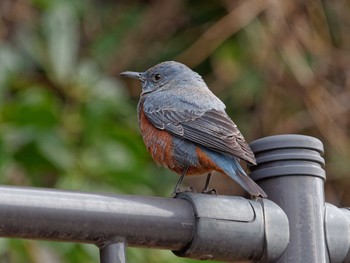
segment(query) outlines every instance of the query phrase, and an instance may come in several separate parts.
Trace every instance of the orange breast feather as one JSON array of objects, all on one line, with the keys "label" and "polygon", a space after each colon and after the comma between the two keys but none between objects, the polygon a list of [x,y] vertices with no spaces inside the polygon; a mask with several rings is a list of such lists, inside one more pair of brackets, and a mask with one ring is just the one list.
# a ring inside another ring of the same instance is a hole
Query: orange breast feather
[{"label": "orange breast feather", "polygon": [[172,136],[167,132],[163,130],[158,129],[152,125],[145,115],[143,111],[140,109],[139,118],[139,125],[142,136],[147,149],[150,153],[155,162],[159,165],[164,165],[169,168],[173,170],[175,167],[175,161],[172,157],[173,153],[173,147]]},{"label": "orange breast feather", "polygon": [[[139,112],[139,125],[142,136],[147,149],[150,153],[155,162],[159,165],[163,165],[167,167],[176,173],[181,174],[186,164],[182,164],[177,162],[174,157],[174,144],[172,139],[172,135],[166,131],[158,129],[149,121],[140,107]],[[210,172],[213,170],[223,172],[199,147],[193,146],[196,147],[196,152],[199,162],[190,166],[187,172],[187,175],[198,175]]]}]

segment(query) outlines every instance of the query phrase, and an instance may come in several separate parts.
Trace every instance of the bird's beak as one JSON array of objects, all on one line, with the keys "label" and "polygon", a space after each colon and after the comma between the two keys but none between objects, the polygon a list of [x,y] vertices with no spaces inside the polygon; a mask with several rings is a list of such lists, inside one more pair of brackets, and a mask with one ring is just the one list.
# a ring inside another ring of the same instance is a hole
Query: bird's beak
[{"label": "bird's beak", "polygon": [[144,73],[142,72],[138,72],[126,71],[119,74],[123,77],[124,77],[136,79],[142,82],[144,81]]}]

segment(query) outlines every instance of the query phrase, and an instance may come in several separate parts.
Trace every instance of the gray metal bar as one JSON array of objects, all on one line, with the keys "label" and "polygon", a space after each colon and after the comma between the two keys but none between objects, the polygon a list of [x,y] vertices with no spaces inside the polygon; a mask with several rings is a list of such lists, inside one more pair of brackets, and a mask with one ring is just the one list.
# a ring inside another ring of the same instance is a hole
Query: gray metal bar
[{"label": "gray metal bar", "polygon": [[[347,208],[342,208],[340,209],[345,217],[346,217],[348,225],[347,230],[350,231],[350,209],[349,207]],[[343,262],[350,262],[350,243],[349,246],[347,250],[347,253],[345,257],[342,261]],[[350,239],[350,235],[349,233],[349,237]],[[347,234],[350,232],[345,233]]]},{"label": "gray metal bar", "polygon": [[280,135],[264,138],[253,142],[251,146],[256,155],[258,165],[251,168],[251,177],[257,181],[268,194],[270,199],[247,200],[241,197],[181,193],[176,199],[139,196],[127,196],[64,191],[46,189],[0,186],[0,237],[24,238],[72,242],[93,243],[99,247],[101,263],[125,263],[125,245],[173,250],[176,255],[184,257],[228,261],[245,260],[264,262],[350,262],[350,208],[340,209],[324,202],[324,183],[325,177],[322,143],[313,137],[297,135]]},{"label": "gray metal bar", "polygon": [[203,194],[181,193],[176,199],[139,196],[127,196],[85,193],[42,189],[10,187],[0,186],[0,237],[26,238],[33,239],[94,243],[100,248],[100,256],[102,263],[119,262],[125,261],[124,251],[125,245],[172,250],[178,255],[186,257],[202,259],[213,259],[225,261],[244,260],[253,260],[267,262],[276,259],[282,254],[288,243],[289,238],[288,221],[286,216],[280,207],[268,200],[247,200],[241,197],[208,195]]},{"label": "gray metal bar", "polygon": [[93,243],[100,247],[115,240],[119,242],[120,237],[125,238],[129,246],[143,246],[175,250],[181,249],[191,242],[195,225],[195,220],[192,207],[186,200],[140,196],[127,196],[74,192],[43,189],[8,187],[0,186],[0,237],[9,237],[50,240]]},{"label": "gray metal bar", "polygon": [[125,243],[123,242],[119,242],[115,243],[109,244],[101,248],[100,249],[100,263],[126,263],[125,250]]},{"label": "gray metal bar", "polygon": [[208,259],[213,260],[218,260],[226,262],[239,261],[273,262],[279,258],[286,248],[289,240],[289,227],[287,217],[281,208],[274,203],[267,199],[259,200],[248,200],[241,197],[233,196],[215,196],[199,194],[182,193],[176,198],[186,199],[191,203],[194,209],[196,218],[196,226],[194,235],[191,244],[182,250],[173,252],[178,256],[194,258],[204,260]]},{"label": "gray metal bar", "polygon": [[340,209],[333,205],[326,202],[325,225],[325,232],[326,242],[329,254],[330,262],[334,263],[349,262],[349,260],[345,261],[347,255],[350,247],[350,215],[346,209]]},{"label": "gray metal bar", "polygon": [[323,152],[323,144],[317,139],[312,137],[299,135],[279,135],[264,138],[253,142],[250,145],[256,156],[258,165],[251,168],[251,177],[267,192],[269,199],[277,204],[284,210],[288,217],[290,226],[290,242],[285,252],[277,262],[295,262],[324,263],[329,261],[326,247],[324,223],[325,206],[324,199],[324,188],[325,172],[323,169],[324,161],[321,155]]}]

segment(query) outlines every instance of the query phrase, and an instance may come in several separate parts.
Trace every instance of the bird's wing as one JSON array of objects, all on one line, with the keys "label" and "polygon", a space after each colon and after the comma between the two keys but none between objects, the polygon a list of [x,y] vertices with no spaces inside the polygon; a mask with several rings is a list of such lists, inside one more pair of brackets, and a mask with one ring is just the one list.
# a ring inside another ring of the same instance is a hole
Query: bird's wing
[{"label": "bird's wing", "polygon": [[167,109],[145,110],[146,116],[155,127],[166,130],[176,136],[188,140],[212,150],[245,160],[252,164],[255,164],[255,158],[253,153],[235,124],[224,111],[212,109],[205,111],[194,111]]}]

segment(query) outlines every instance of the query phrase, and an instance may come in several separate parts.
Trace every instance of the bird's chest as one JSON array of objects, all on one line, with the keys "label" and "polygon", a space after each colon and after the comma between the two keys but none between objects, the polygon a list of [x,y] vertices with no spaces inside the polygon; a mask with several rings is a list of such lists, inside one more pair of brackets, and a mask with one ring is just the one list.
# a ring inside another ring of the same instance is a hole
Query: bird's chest
[{"label": "bird's chest", "polygon": [[141,102],[138,109],[139,128],[145,144],[147,149],[150,153],[155,162],[160,165],[164,165],[172,169],[175,165],[175,161],[173,157],[174,147],[172,139],[172,135],[167,132],[163,130],[158,129],[150,123],[143,110],[143,105]]},{"label": "bird's chest", "polygon": [[187,174],[188,175],[202,174],[210,170],[207,166],[202,164],[198,158],[197,148],[192,142],[175,137],[166,131],[158,129],[148,120],[143,110],[143,105],[141,100],[138,109],[139,127],[145,144],[152,157],[158,165],[163,165],[176,172],[177,173],[181,174],[186,167],[189,167]]}]

